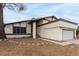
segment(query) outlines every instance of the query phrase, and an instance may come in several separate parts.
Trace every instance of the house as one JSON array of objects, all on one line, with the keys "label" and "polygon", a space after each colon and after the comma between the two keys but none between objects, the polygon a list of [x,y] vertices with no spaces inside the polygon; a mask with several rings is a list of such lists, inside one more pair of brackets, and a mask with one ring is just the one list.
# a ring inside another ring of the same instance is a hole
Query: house
[{"label": "house", "polygon": [[39,37],[44,38],[52,39],[53,40],[62,41],[71,40],[76,38],[76,30],[78,26],[78,24],[64,19],[60,18],[59,19],[54,16],[47,16],[49,17],[35,18],[37,19],[33,18],[32,20],[21,21],[12,23],[5,24],[5,33],[8,39],[9,38],[14,38],[27,37],[31,37],[35,38],[39,36]]}]

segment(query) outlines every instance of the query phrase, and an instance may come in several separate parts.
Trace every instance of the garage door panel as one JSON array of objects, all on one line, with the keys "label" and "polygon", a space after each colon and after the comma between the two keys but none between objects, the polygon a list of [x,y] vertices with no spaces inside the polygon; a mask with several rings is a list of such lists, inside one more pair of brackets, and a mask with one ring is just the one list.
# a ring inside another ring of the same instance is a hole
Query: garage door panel
[{"label": "garage door panel", "polygon": [[73,39],[73,31],[63,30],[63,40],[69,40]]}]

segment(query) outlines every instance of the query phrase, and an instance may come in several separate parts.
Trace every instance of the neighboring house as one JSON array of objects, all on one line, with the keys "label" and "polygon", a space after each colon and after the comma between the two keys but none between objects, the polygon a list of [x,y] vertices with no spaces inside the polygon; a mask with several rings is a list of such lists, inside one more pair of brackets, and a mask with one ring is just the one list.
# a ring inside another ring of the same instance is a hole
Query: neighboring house
[{"label": "neighboring house", "polygon": [[46,38],[54,40],[62,41],[71,40],[76,38],[76,30],[78,26],[78,24],[67,20],[63,19],[62,18],[58,19],[54,16],[49,16],[47,17],[40,18],[34,19],[34,18],[31,20],[29,20],[17,22],[5,24],[5,31],[7,38],[11,38],[18,37],[16,38],[23,37],[31,37],[35,38],[39,36],[39,37]]}]

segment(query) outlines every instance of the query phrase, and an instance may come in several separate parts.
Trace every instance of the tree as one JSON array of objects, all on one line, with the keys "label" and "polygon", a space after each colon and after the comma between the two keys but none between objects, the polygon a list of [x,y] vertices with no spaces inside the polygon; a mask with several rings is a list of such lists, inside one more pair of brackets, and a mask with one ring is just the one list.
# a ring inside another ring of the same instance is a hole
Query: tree
[{"label": "tree", "polygon": [[76,31],[76,35],[79,40],[79,25]]},{"label": "tree", "polygon": [[16,10],[21,11],[25,10],[25,6],[23,4],[17,3],[0,3],[0,39],[2,39],[2,40],[6,39],[6,37],[4,29],[4,28],[3,15],[3,8],[6,7],[11,10]]}]

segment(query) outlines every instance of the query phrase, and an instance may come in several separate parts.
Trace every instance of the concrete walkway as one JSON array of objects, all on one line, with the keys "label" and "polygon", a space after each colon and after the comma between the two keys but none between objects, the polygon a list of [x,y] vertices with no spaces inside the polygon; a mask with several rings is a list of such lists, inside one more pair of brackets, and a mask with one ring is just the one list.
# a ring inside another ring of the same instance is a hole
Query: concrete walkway
[{"label": "concrete walkway", "polygon": [[63,42],[59,42],[47,39],[42,39],[44,40],[52,42],[56,44],[62,45],[63,46],[71,44],[79,44],[79,40],[78,39],[74,39],[67,41]]}]

